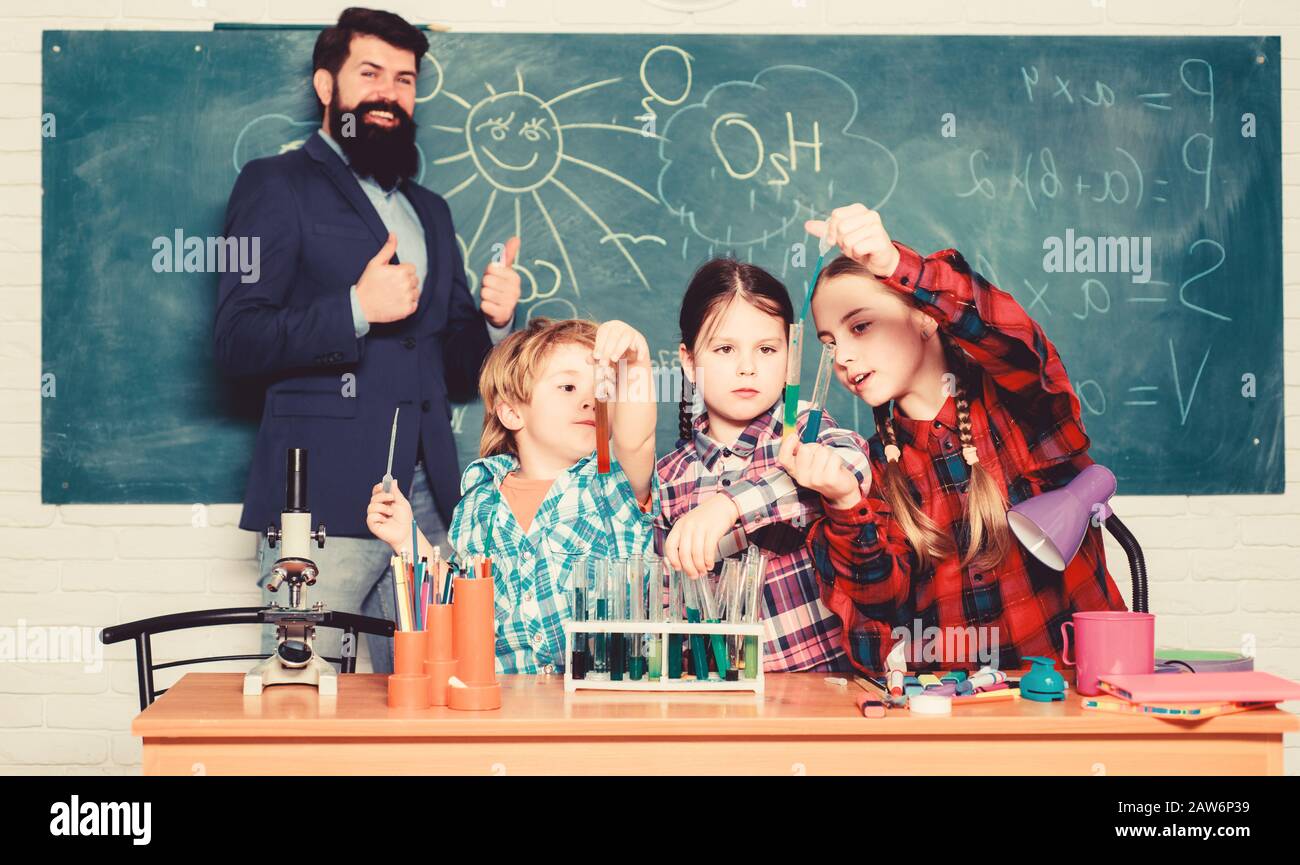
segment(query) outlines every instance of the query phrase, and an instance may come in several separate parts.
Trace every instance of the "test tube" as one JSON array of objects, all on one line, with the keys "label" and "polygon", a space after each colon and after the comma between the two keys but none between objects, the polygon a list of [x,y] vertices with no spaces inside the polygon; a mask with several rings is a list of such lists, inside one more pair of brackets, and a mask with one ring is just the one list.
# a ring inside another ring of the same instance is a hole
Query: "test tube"
[{"label": "test tube", "polygon": [[[711,623],[719,623],[720,619],[715,592],[710,584],[707,573],[697,581],[703,604],[705,620]],[[729,668],[724,637],[720,634],[711,634],[710,637],[716,666],[719,677],[725,679]]]},{"label": "test tube", "polygon": [[[610,560],[608,569],[609,601],[609,615],[611,621],[627,621],[626,600],[626,560]],[[608,665],[610,678],[613,682],[623,680],[626,669],[626,634],[619,632],[609,632],[608,637]]]},{"label": "test tube", "polygon": [[611,472],[610,447],[610,434],[608,404],[614,394],[613,371],[609,366],[600,363],[595,366],[596,386],[595,418],[596,424],[596,447],[598,472],[603,475]]},{"label": "test tube", "polygon": [[815,441],[819,433],[833,372],[835,349],[830,343],[821,343],[822,347],[817,374],[811,398],[811,408],[806,425],[801,437],[801,442],[808,443]]},{"label": "test tube", "polygon": [[802,359],[803,321],[796,321],[789,326],[789,341],[784,411],[783,438],[796,433]]},{"label": "test tube", "polygon": [[[699,585],[702,578],[693,578],[683,575],[681,581],[687,619],[688,623],[701,623],[703,602]],[[690,634],[691,658],[697,680],[706,682],[709,677],[708,644],[703,634]]]},{"label": "test tube", "polygon": [[[721,586],[723,600],[720,606],[720,613],[727,623],[738,623],[742,622],[743,600],[742,595],[744,571],[741,560],[729,559],[723,563]],[[741,656],[743,640],[737,635],[728,635],[726,639],[728,650],[729,670],[736,671],[742,667]]]},{"label": "test tube", "polygon": [[[646,621],[645,578],[644,561],[641,556],[630,556],[627,570],[629,594],[628,610],[630,621],[642,623]],[[627,655],[628,673],[630,679],[638,681],[644,677],[646,670],[645,645],[644,633],[627,634],[628,651]]]},{"label": "test tube", "polygon": [[[664,562],[654,556],[648,556],[647,618],[649,622],[657,624],[664,622],[664,590],[663,579],[666,568]],[[647,632],[646,647],[646,654],[648,665],[647,678],[652,681],[658,681],[662,675],[662,666],[663,636],[659,631]]]},{"label": "test tube", "polygon": [[[572,574],[572,599],[571,608],[573,620],[577,622],[588,621],[587,599],[588,595],[587,577],[588,573],[588,562],[586,556],[576,558]],[[584,678],[590,666],[590,656],[588,634],[575,631],[573,635],[572,665],[570,673],[573,679],[580,679]]]},{"label": "test tube", "polygon": [[[669,582],[668,591],[668,605],[666,613],[668,622],[682,622],[682,575],[680,571],[673,569],[664,562]],[[670,632],[667,636],[667,657],[666,662],[668,678],[680,680],[682,673],[683,635]]]},{"label": "test tube", "polygon": [[[746,582],[747,595],[745,605],[745,622],[751,624],[759,622],[761,618],[760,601],[765,580],[766,556],[760,552],[752,556]],[[744,648],[745,666],[744,674],[746,678],[756,678],[758,671],[759,637],[755,635],[746,635]]]},{"label": "test tube", "polygon": [[[594,571],[594,585],[596,621],[608,621],[610,617],[609,600],[609,560],[597,557],[588,564]],[[594,634],[594,654],[591,665],[591,671],[586,678],[605,680],[609,678],[608,633],[598,629]]]}]

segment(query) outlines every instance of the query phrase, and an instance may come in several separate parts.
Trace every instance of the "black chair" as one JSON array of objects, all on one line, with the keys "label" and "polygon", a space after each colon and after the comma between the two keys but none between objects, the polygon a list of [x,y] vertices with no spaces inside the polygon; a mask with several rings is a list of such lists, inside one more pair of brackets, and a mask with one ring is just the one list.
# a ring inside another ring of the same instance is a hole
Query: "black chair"
[{"label": "black chair", "polygon": [[[243,607],[192,611],[153,617],[106,628],[101,633],[101,642],[106,645],[134,639],[141,710],[145,709],[167,690],[156,691],[154,687],[154,671],[163,669],[194,664],[241,660],[257,661],[267,658],[268,654],[247,654],[188,659],[158,664],[153,664],[151,639],[154,634],[200,627],[241,624],[267,624],[263,616],[269,609],[265,607]],[[351,644],[355,646],[357,634],[362,633],[391,637],[395,629],[393,621],[332,610],[325,613],[325,618],[317,627],[341,628],[345,635],[343,645],[349,644],[346,635],[352,636]],[[338,664],[342,674],[354,674],[356,659],[354,654],[343,658],[325,657],[326,662]]]}]

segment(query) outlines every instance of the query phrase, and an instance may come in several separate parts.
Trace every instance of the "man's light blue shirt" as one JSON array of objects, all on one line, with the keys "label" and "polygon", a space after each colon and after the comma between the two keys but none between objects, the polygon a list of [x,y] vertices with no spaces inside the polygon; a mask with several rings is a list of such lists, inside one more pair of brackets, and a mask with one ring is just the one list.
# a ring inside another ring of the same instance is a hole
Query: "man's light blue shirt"
[{"label": "man's light blue shirt", "polygon": [[[400,261],[412,263],[416,267],[418,283],[423,291],[427,271],[428,260],[424,229],[412,204],[397,186],[387,192],[372,178],[359,175],[354,171],[354,176],[377,212],[386,229],[396,235]],[[363,337],[371,327],[362,310],[355,285],[350,288],[351,308],[356,338]],[[511,332],[511,323],[500,328],[485,320],[491,343],[495,345]],[[348,160],[340,145],[321,129],[317,133],[346,164]]]}]

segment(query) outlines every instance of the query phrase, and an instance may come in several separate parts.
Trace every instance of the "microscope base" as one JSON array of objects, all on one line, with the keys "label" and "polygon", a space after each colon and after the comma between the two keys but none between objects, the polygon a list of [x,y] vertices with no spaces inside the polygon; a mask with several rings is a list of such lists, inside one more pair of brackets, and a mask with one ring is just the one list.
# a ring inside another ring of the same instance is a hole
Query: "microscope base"
[{"label": "microscope base", "polygon": [[316,686],[320,696],[338,696],[338,674],[331,664],[315,654],[306,665],[300,668],[292,668],[284,666],[275,654],[262,661],[245,675],[243,682],[243,696],[260,696],[265,687],[284,684],[296,684]]}]

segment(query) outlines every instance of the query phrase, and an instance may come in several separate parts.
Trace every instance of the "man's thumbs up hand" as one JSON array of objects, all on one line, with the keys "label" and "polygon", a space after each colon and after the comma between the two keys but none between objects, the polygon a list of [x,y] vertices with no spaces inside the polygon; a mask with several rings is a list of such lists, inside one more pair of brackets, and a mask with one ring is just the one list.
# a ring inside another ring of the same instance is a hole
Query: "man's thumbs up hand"
[{"label": "man's thumbs up hand", "polygon": [[420,292],[415,264],[390,264],[397,250],[397,236],[390,232],[384,245],[367,265],[356,285],[358,299],[367,321],[373,324],[396,321],[410,316],[417,309]]},{"label": "man's thumbs up hand", "polygon": [[480,292],[480,307],[487,321],[497,327],[505,327],[513,321],[515,309],[521,296],[521,281],[519,275],[513,268],[520,244],[520,238],[516,236],[510,238],[506,243],[500,260],[489,263],[482,278]]}]

